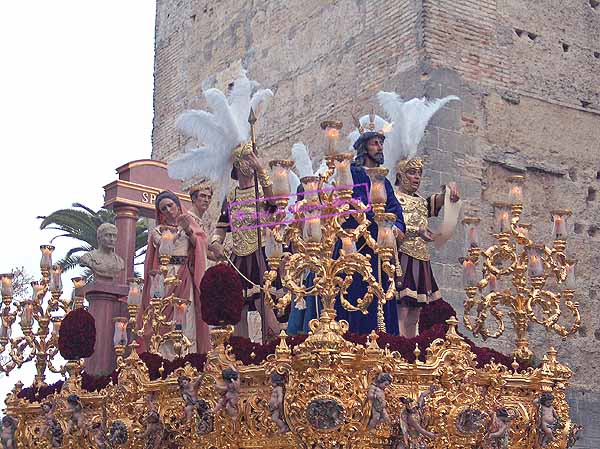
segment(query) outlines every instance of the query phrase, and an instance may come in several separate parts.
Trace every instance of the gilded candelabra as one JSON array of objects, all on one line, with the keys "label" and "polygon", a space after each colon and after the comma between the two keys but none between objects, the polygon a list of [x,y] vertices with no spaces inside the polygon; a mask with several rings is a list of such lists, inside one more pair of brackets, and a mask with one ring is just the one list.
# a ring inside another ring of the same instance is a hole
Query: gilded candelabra
[{"label": "gilded candelabra", "polygon": [[[530,360],[533,355],[528,342],[529,323],[538,323],[564,337],[577,331],[581,320],[577,302],[573,301],[575,290],[575,260],[566,256],[567,219],[572,213],[568,210],[555,210],[551,212],[553,223],[553,243],[551,247],[533,242],[529,237],[530,225],[521,223],[523,176],[514,176],[508,179],[510,184],[509,203],[495,203],[495,219],[496,231],[493,235],[497,242],[483,251],[480,247],[478,231],[479,218],[467,216],[463,221],[466,231],[467,256],[461,259],[467,297],[464,303],[464,324],[475,335],[481,335],[483,339],[500,337],[504,331],[504,312],[499,306],[506,307],[516,333],[516,348],[513,355],[521,360]],[[570,326],[565,326],[559,322],[565,307],[571,317]],[[481,261],[483,277],[479,278],[477,270]],[[495,324],[490,327],[487,321],[490,316]],[[556,285],[547,285],[552,278]]]},{"label": "gilded candelabra", "polygon": [[183,329],[187,308],[190,303],[190,299],[177,297],[173,292],[174,288],[181,283],[171,265],[176,230],[166,226],[162,226],[159,254],[160,269],[150,273],[152,280],[150,295],[150,306],[144,312],[141,321],[142,325],[141,329],[136,329],[135,325],[141,299],[141,279],[130,279],[130,289],[128,299],[128,309],[130,316],[129,322],[134,336],[142,333],[144,329],[151,328],[151,333],[148,351],[159,354],[161,346],[171,342],[174,351],[177,356],[185,355],[192,344],[189,338],[184,334]]},{"label": "gilded candelabra", "polygon": [[[322,123],[328,140],[326,158],[328,169],[319,176],[301,178],[304,190],[303,197],[291,209],[294,218],[285,220],[285,210],[289,197],[288,171],[292,165],[290,161],[272,161],[270,165],[273,169],[273,192],[277,199],[277,211],[267,229],[266,254],[270,270],[265,275],[265,297],[275,309],[284,310],[294,299],[297,303],[305,301],[308,295],[322,302],[321,324],[331,326],[335,315],[334,305],[337,298],[346,310],[366,313],[374,298],[378,298],[378,330],[385,331],[383,308],[385,302],[393,299],[396,293],[394,282],[389,282],[386,289],[382,281],[382,272],[392,279],[395,273],[395,268],[392,262],[395,252],[395,239],[392,226],[396,218],[394,214],[385,213],[386,194],[384,180],[388,170],[384,168],[367,169],[371,182],[370,199],[372,203],[367,205],[352,197],[352,188],[367,188],[367,186],[354,186],[350,169],[351,153],[340,153],[336,151],[341,122],[331,120]],[[294,249],[281,273],[282,286],[288,291],[280,299],[275,299],[269,291],[278,276],[283,252],[283,244],[289,245]],[[368,286],[366,294],[353,305],[345,298],[354,274],[359,274]],[[374,274],[370,262],[370,255],[362,253],[356,246],[359,241],[370,247],[379,259],[378,272]],[[374,219],[379,228],[377,239],[372,238],[368,228],[371,222],[365,216],[370,209],[374,211]],[[351,216],[358,222],[354,229],[345,229],[342,225]],[[304,281],[304,272],[314,273],[313,283],[308,287]]]},{"label": "gilded candelabra", "polygon": [[[35,380],[35,385],[39,387],[45,386],[45,374],[47,369],[55,373],[64,373],[64,367],[56,367],[53,361],[58,352],[58,333],[63,316],[75,307],[82,307],[83,303],[77,295],[74,300],[61,299],[63,288],[61,277],[61,267],[52,264],[52,254],[55,248],[49,244],[40,246],[42,254],[40,264],[42,278],[38,281],[31,282],[32,294],[30,298],[14,301],[13,277],[11,273],[0,274],[1,282],[2,305],[0,329],[0,354],[4,355],[6,362],[0,365],[1,372],[8,373],[28,362],[35,360],[36,371]],[[73,278],[74,287],[79,287],[83,282],[82,278]],[[13,336],[13,332],[18,335]]]}]

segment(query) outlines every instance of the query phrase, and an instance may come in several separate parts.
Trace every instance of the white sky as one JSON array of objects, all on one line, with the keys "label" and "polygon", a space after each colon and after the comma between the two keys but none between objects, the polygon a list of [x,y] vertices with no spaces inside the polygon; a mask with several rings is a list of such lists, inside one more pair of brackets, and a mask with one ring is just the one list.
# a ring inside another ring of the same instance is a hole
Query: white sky
[{"label": "white sky", "polygon": [[[99,1],[61,0],[5,1],[0,3],[0,189],[4,206],[0,213],[0,273],[21,265],[34,276],[39,277],[39,245],[48,242],[52,235],[50,231],[40,231],[37,217],[79,202],[97,210],[103,203],[103,186],[116,178],[115,168],[129,161],[150,157],[151,149],[155,0],[107,0]],[[19,377],[26,386],[31,384],[34,374],[28,369],[0,381],[0,401]],[[73,243],[59,238],[55,242],[57,258],[63,256]],[[63,276],[63,283],[70,284],[71,273]]]}]

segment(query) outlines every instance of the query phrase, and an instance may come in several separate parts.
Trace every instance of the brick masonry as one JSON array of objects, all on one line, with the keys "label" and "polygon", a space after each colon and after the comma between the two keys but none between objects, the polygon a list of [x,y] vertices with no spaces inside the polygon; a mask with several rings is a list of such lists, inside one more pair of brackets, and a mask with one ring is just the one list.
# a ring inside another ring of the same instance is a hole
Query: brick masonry
[{"label": "brick masonry", "polygon": [[[565,342],[535,325],[531,327],[532,346],[539,358],[550,345],[557,346],[559,357],[574,370],[570,395],[575,419],[587,426],[578,448],[600,449],[600,353],[600,299],[594,267],[600,266],[600,99],[600,7],[596,0],[394,0],[353,0],[255,1],[157,0],[153,158],[166,159],[193,144],[173,130],[174,117],[186,108],[203,108],[202,89],[213,85],[224,89],[243,66],[250,76],[275,91],[275,98],[259,125],[259,148],[265,160],[289,155],[292,143],[303,140],[318,156],[324,143],[318,124],[325,117],[336,117],[347,123],[342,131],[349,132],[351,111],[367,113],[378,90],[395,90],[405,97],[458,95],[462,101],[450,103],[433,118],[422,145],[427,164],[423,189],[431,193],[450,180],[458,180],[467,211],[480,214],[484,230],[491,230],[492,202],[506,198],[506,176],[515,173],[527,174],[524,221],[532,222],[538,239],[548,241],[550,232],[549,209],[567,206],[574,211],[569,249],[579,259],[577,297],[584,320],[580,331]],[[446,298],[461,312],[464,295],[458,258],[464,248],[461,234],[433,256],[435,273]],[[484,343],[508,353],[513,349],[509,325],[506,338]]]}]

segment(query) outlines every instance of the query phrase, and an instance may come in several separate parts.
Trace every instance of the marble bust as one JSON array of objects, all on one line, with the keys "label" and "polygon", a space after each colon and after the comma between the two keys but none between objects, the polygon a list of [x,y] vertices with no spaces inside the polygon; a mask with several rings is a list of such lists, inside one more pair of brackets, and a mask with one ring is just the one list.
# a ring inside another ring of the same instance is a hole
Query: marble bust
[{"label": "marble bust", "polygon": [[117,229],[115,225],[108,223],[103,223],[98,227],[97,232],[98,249],[93,250],[84,254],[80,259],[80,265],[87,267],[91,269],[96,279],[114,279],[120,272],[124,270],[125,266],[123,259],[115,253],[115,247],[117,239]]}]

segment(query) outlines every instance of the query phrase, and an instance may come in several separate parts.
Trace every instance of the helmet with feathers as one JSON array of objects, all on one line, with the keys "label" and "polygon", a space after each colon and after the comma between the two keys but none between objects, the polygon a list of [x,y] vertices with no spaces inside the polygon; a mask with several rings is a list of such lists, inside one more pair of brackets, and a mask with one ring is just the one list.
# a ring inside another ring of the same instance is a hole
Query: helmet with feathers
[{"label": "helmet with feathers", "polygon": [[227,193],[227,187],[223,182],[235,168],[245,172],[249,171],[245,158],[252,149],[250,138],[250,125],[248,121],[251,108],[258,118],[263,113],[273,93],[268,89],[258,89],[258,83],[247,78],[246,73],[242,72],[241,76],[236,80],[227,95],[218,89],[212,88],[202,92],[211,110],[187,110],[177,118],[176,127],[188,136],[196,138],[200,146],[189,151],[168,163],[169,177],[184,180],[196,177],[207,178],[219,187],[219,200],[223,200]]}]

